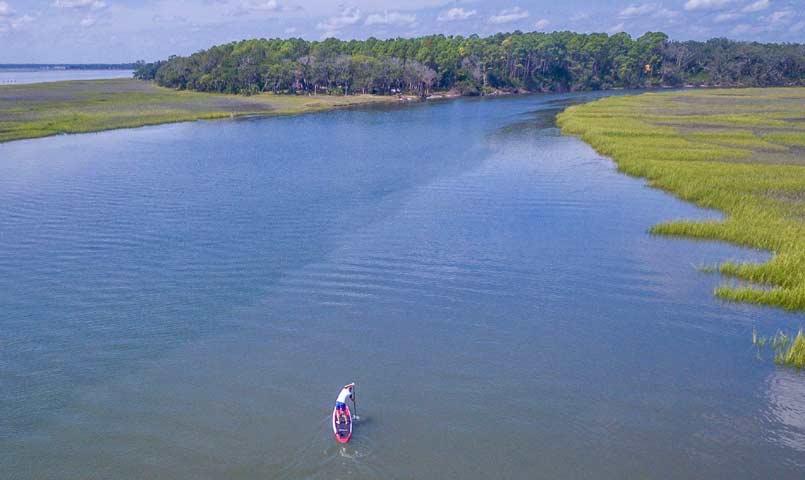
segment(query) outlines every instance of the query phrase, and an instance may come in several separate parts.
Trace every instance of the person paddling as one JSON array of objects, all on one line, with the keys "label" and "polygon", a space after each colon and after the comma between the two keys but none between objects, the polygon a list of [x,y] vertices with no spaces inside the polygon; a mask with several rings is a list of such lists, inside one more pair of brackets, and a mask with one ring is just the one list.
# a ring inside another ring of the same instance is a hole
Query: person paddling
[{"label": "person paddling", "polygon": [[351,399],[354,405],[354,383],[350,383],[342,388],[338,395],[333,412],[333,429],[336,439],[339,443],[347,443],[351,437],[352,433],[352,416],[346,402]]},{"label": "person paddling", "polygon": [[340,410],[344,410],[346,406],[346,400],[353,400],[354,383],[350,383],[342,388],[337,398],[336,403],[336,407]]}]

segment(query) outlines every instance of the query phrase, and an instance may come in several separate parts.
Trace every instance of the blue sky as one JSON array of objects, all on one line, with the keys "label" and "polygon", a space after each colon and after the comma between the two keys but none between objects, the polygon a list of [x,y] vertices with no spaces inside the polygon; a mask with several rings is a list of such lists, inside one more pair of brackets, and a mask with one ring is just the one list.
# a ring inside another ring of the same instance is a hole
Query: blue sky
[{"label": "blue sky", "polygon": [[139,59],[154,60],[173,54],[188,54],[212,45],[245,38],[298,36],[308,39],[331,37],[350,38],[413,36],[435,33],[484,35],[511,30],[533,31],[624,32],[637,36],[647,31],[664,31],[674,39],[705,39],[718,36],[744,40],[805,42],[805,17],[803,0],[664,0],[592,2],[565,0],[560,2],[535,0],[458,1],[428,0],[347,0],[343,1],[305,0],[0,0],[0,63],[43,62],[121,62]]}]

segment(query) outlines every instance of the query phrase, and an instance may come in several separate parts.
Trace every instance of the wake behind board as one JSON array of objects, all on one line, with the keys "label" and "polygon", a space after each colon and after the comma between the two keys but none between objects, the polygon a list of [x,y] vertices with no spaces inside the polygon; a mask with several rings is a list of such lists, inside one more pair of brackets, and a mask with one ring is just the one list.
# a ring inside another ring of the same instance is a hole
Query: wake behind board
[{"label": "wake behind board", "polygon": [[338,406],[334,407],[332,417],[332,421],[333,431],[337,442],[344,444],[348,442],[352,435],[352,417],[348,406],[344,405],[343,409],[339,410]]}]

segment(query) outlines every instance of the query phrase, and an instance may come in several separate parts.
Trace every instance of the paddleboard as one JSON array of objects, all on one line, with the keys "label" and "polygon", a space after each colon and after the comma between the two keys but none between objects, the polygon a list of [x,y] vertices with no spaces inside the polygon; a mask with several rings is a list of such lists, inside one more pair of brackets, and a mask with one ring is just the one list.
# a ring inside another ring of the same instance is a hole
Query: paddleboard
[{"label": "paddleboard", "polygon": [[332,425],[334,434],[337,441],[338,442],[343,444],[348,443],[352,435],[352,417],[348,406],[344,405],[343,409],[339,409],[338,406],[334,407],[332,417]]}]

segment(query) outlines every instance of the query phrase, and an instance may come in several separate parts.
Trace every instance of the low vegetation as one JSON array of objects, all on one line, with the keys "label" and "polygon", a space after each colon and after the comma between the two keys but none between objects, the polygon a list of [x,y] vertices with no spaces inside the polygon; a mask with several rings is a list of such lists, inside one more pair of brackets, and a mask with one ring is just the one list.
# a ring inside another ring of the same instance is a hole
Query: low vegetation
[{"label": "low vegetation", "polygon": [[652,186],[661,188],[702,207],[721,210],[727,215],[723,221],[674,221],[652,227],[653,233],[723,241],[771,251],[774,256],[763,264],[726,262],[718,267],[719,272],[738,280],[718,287],[715,292],[720,298],[777,306],[793,310],[805,310],[805,88],[779,88],[772,89],[698,90],[694,91],[651,93],[635,96],[611,97],[583,105],[571,107],[558,116],[558,122],[564,132],[579,136],[601,153],[614,159],[620,169],[628,174],[646,178]]},{"label": "low vegetation", "polygon": [[764,337],[759,335],[753,329],[752,338],[753,345],[758,349],[758,356],[764,348],[770,347],[774,355],[774,360],[776,364],[790,366],[799,369],[805,368],[805,333],[800,329],[796,335],[792,336],[780,331],[770,337]]},{"label": "low vegetation", "polygon": [[226,118],[247,115],[276,115],[309,112],[372,102],[389,101],[387,97],[361,96],[340,97],[326,96],[279,96],[267,94],[246,97],[175,90],[159,87],[149,82],[130,79],[56,82],[25,85],[0,86],[0,142],[68,133],[79,133],[201,119]]},{"label": "low vegetation", "polygon": [[138,64],[135,76],[169,87],[200,91],[251,94],[260,92],[289,93],[303,92],[341,94],[363,93],[392,94],[402,91],[426,96],[431,90],[452,91],[464,95],[475,95],[505,91],[568,91],[691,85],[726,86],[762,86],[805,85],[805,44],[766,44],[715,39],[706,42],[672,41],[663,33],[649,32],[635,39],[626,34],[556,32],[550,33],[517,31],[484,37],[433,35],[414,38],[374,39],[344,41],[332,38],[321,41],[307,41],[299,38],[281,39],[252,39],[215,46],[188,56],[174,56],[164,61]]}]

